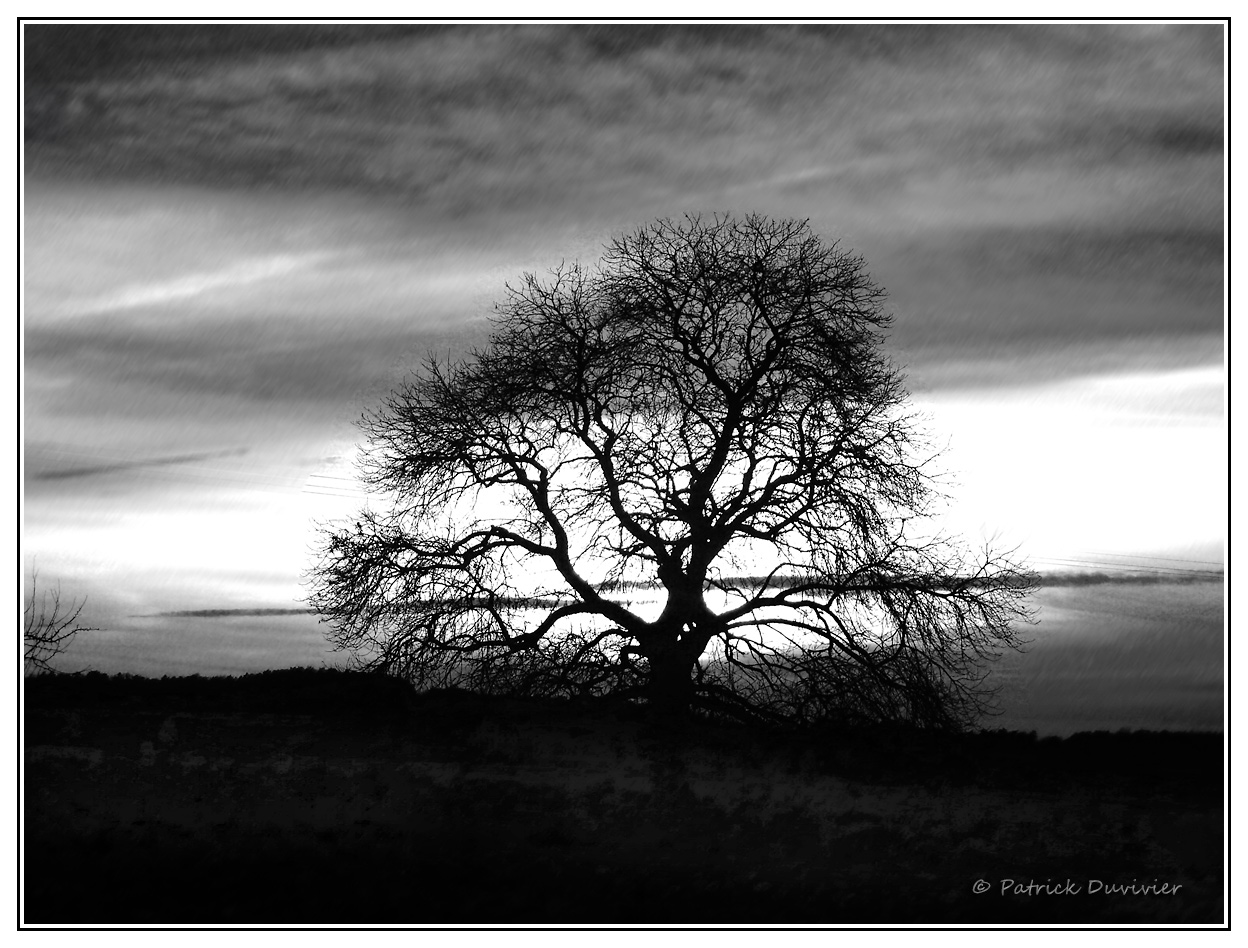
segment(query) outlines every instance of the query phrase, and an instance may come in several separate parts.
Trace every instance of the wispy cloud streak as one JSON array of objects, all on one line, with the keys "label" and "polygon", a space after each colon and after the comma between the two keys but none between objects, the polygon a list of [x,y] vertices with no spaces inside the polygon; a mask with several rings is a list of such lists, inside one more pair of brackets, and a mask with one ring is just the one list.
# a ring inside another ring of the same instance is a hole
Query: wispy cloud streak
[{"label": "wispy cloud streak", "polygon": [[223,451],[200,453],[161,458],[145,459],[36,472],[28,478],[34,481],[49,481],[105,475],[119,472],[171,466],[244,455],[249,451],[245,447]]},{"label": "wispy cloud streak", "polygon": [[78,316],[112,312],[184,301],[215,291],[242,287],[308,270],[331,256],[325,252],[295,255],[284,254],[243,261],[219,270],[195,273],[165,281],[132,284],[94,298],[66,304],[61,315]]}]

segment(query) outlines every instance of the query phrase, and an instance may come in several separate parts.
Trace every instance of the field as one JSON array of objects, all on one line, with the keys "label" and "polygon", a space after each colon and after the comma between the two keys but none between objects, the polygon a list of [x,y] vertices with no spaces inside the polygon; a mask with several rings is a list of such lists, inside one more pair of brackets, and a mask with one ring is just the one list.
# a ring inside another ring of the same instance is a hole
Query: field
[{"label": "field", "polygon": [[1038,740],[1031,734],[992,732],[955,736],[890,729],[785,735],[699,722],[661,728],[635,711],[478,699],[454,691],[417,696],[391,680],[333,671],[292,670],[229,678],[48,677],[27,681],[24,729],[24,916],[26,923],[311,924],[621,924],[1102,923],[1214,924],[1223,922],[1223,745],[1220,733],[1101,733]]}]

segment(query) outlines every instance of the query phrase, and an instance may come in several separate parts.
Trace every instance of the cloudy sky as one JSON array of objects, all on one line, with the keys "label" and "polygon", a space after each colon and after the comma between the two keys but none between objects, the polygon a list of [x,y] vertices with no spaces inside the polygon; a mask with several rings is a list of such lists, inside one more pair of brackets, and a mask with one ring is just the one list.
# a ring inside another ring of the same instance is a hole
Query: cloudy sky
[{"label": "cloudy sky", "polygon": [[[24,554],[44,578],[90,601],[94,622],[136,657],[154,653],[134,638],[163,612],[299,609],[317,522],[349,516],[362,499],[351,478],[357,419],[429,349],[453,353],[480,339],[505,282],[572,258],[592,261],[607,238],[658,217],[723,210],[809,218],[816,231],[861,253],[897,315],[890,345],[957,481],[952,522],[965,533],[1017,544],[1039,569],[1153,564],[1167,569],[1217,568],[1227,523],[1224,394],[1224,36],[1221,26],[486,26],[25,26]],[[266,615],[229,628],[205,615],[180,621],[181,651],[217,671],[281,659],[283,635],[306,638],[308,617]]]}]

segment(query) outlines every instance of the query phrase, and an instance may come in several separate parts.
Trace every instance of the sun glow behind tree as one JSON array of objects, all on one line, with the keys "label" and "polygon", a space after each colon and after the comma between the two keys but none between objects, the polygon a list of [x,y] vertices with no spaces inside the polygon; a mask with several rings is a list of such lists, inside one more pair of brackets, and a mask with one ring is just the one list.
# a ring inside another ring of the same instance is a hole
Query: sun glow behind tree
[{"label": "sun glow behind tree", "polygon": [[[431,359],[366,421],[365,482],[391,496],[390,510],[367,510],[351,528],[329,534],[315,581],[314,604],[331,625],[329,639],[364,663],[407,677],[422,687],[460,685],[479,690],[568,696],[601,694],[640,697],[669,714],[697,705],[735,716],[804,720],[832,717],[907,720],[930,725],[966,724],[983,708],[984,663],[1015,642],[1029,577],[1007,557],[988,548],[976,559],[950,539],[913,529],[930,514],[933,477],[898,374],[880,350],[889,318],[860,258],[817,238],[806,223],[753,216],[662,221],[611,242],[599,267],[562,266],[546,283],[528,275],[499,307],[489,344],[461,363]],[[649,583],[661,592],[658,617],[641,616],[613,593]],[[741,570],[768,570],[760,583],[741,583]],[[708,590],[725,600],[718,610],[707,603]]]}]

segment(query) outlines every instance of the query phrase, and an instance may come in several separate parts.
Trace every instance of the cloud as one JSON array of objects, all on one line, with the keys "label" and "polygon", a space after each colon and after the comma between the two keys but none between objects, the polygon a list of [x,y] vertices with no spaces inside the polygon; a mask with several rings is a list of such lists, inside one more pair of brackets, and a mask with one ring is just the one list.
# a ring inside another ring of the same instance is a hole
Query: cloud
[{"label": "cloud", "polygon": [[1216,25],[1150,31],[1097,26],[937,27],[607,27],[530,25],[473,27],[405,36],[379,29],[374,42],[283,43],[266,53],[245,34],[205,33],[194,68],[154,56],[133,78],[89,78],[31,92],[47,117],[26,149],[31,171],[109,179],[203,183],[240,188],[350,189],[465,213],[618,201],[622,207],[642,196],[669,204],[687,194],[775,179],[824,163],[843,170],[877,195],[954,171],[984,182],[1025,169],[1115,169],[1118,176],[1148,165],[1174,166],[1221,157],[1222,30]]},{"label": "cloud", "polygon": [[885,244],[871,256],[872,270],[890,291],[898,315],[893,336],[898,345],[962,347],[962,351],[1013,348],[1021,355],[1040,347],[1072,341],[1084,345],[1100,340],[1221,335],[1223,326],[1224,242],[1220,227],[1139,227],[1124,223],[1089,225],[1054,224],[1011,227],[963,227],[946,232],[939,241],[926,235]]},{"label": "cloud", "polygon": [[1151,570],[1145,567],[1131,570],[1121,568],[1111,572],[1094,571],[1088,572],[1044,572],[1039,575],[1039,584],[1046,587],[1065,586],[1079,586],[1113,584],[1140,585],[1155,585],[1165,583],[1183,584],[1224,582],[1225,576],[1220,570],[1173,569],[1165,571]]},{"label": "cloud", "polygon": [[168,304],[194,298],[214,291],[248,286],[262,281],[304,272],[329,258],[327,252],[297,255],[283,254],[256,259],[243,260],[222,269],[191,274],[164,281],[133,284],[95,298],[82,301],[67,308],[62,315],[77,316]]},{"label": "cloud", "polygon": [[220,618],[281,616],[315,614],[315,610],[310,608],[293,609],[289,608],[254,608],[252,609],[207,609],[159,612],[142,618],[178,617],[183,618]]},{"label": "cloud", "polygon": [[247,451],[246,447],[238,449],[191,454],[172,457],[142,459],[40,471],[28,475],[28,480],[37,481],[62,480],[66,479],[104,475],[124,471],[131,471],[195,463],[203,461],[245,455]]},{"label": "cloud", "polygon": [[300,415],[349,418],[387,391],[431,349],[461,353],[474,334],[463,329],[441,329],[376,319],[345,306],[341,319],[317,321],[294,315],[282,317],[236,314],[225,320],[164,320],[148,326],[118,326],[91,322],[26,329],[26,391],[39,394],[29,405],[32,416],[77,417],[166,424],[200,418],[227,433],[231,424],[253,430],[258,408],[274,422]]}]

